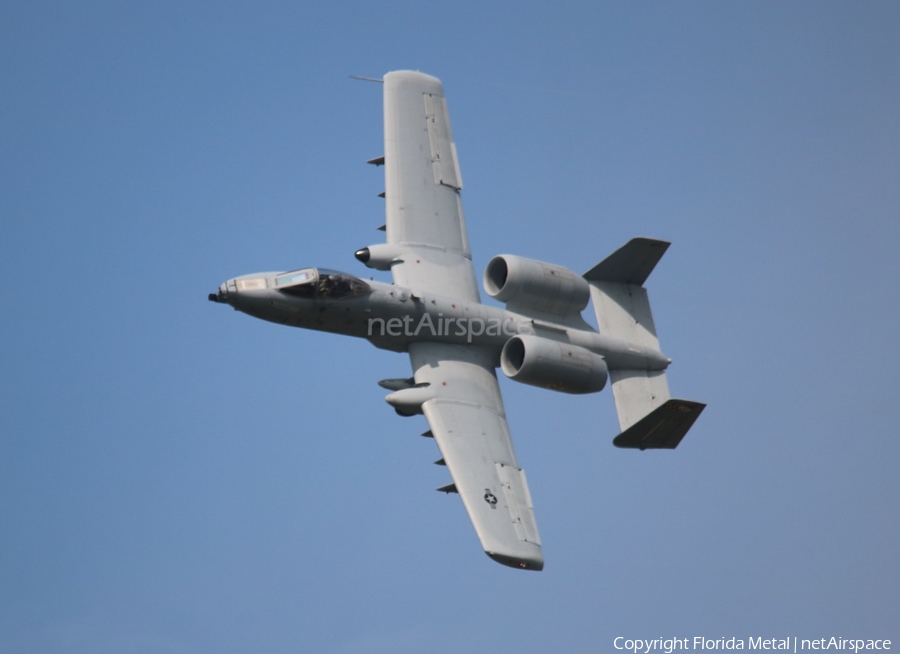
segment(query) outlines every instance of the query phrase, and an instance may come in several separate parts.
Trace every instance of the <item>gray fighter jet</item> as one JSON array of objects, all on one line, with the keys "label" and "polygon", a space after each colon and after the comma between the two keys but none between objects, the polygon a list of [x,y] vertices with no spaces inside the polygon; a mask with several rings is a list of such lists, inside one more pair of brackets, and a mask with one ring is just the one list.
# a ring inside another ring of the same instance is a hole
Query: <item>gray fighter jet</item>
[{"label": "gray fighter jet", "polygon": [[[496,256],[488,263],[483,280],[486,293],[506,306],[502,309],[481,304],[467,236],[461,200],[462,181],[442,84],[438,79],[418,72],[400,71],[384,75],[384,155],[368,162],[385,167],[386,241],[360,249],[354,256],[369,268],[392,272],[393,284],[363,280],[346,273],[320,268],[252,274],[228,280],[208,299],[274,323],[365,338],[379,348],[409,353],[413,375],[408,379],[386,379],[378,383],[392,392],[384,399],[402,416],[424,414],[430,428],[424,435],[433,437],[453,482],[436,490],[459,494],[486,554],[510,567],[541,571],[543,564],[541,544],[526,477],[515,456],[495,371],[498,365],[511,380],[566,393],[596,393],[610,382],[622,431],[612,442],[620,448],[674,449],[706,405],[670,397],[665,372],[671,362],[660,350],[644,283],[670,243],[636,237],[582,276],[559,266],[511,255]],[[600,333],[581,318],[589,300],[593,301]]]}]

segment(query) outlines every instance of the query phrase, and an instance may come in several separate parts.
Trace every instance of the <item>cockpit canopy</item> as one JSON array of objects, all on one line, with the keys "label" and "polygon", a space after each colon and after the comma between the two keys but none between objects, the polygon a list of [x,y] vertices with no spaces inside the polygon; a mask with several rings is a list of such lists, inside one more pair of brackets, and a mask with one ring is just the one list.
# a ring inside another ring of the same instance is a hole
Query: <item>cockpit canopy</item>
[{"label": "cockpit canopy", "polygon": [[339,299],[359,296],[371,292],[371,287],[364,281],[354,276],[342,272],[321,268],[309,268],[292,271],[276,276],[275,281],[276,289],[286,294],[307,299]]}]

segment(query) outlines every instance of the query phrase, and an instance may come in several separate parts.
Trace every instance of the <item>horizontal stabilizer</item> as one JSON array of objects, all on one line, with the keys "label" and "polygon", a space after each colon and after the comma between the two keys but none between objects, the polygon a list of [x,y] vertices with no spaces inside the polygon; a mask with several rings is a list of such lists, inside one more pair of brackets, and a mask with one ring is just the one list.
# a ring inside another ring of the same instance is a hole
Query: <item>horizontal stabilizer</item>
[{"label": "horizontal stabilizer", "polygon": [[615,282],[642,286],[666,251],[671,243],[661,240],[639,237],[631,240],[582,276],[588,281]]},{"label": "horizontal stabilizer", "polygon": [[650,449],[675,449],[705,407],[705,404],[679,399],[671,399],[651,412],[643,418],[614,438],[613,444],[619,448]]}]

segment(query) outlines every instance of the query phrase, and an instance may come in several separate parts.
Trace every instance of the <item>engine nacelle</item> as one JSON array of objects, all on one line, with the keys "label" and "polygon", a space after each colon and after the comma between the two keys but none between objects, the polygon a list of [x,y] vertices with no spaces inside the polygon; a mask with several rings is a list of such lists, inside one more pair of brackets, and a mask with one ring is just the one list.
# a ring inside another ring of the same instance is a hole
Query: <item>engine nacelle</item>
[{"label": "engine nacelle", "polygon": [[396,413],[402,416],[411,416],[423,413],[422,406],[423,403],[434,397],[434,391],[427,385],[422,385],[395,391],[385,397],[385,401],[395,408]]},{"label": "engine nacelle", "polygon": [[505,345],[501,353],[501,369],[511,380],[552,390],[574,394],[582,394],[598,392],[604,388],[608,378],[608,368],[602,357],[582,347],[531,335],[518,335],[511,338]]},{"label": "engine nacelle", "polygon": [[590,297],[590,288],[587,281],[572,271],[562,267],[513,255],[498,255],[489,262],[485,270],[483,282],[485,290],[489,296],[509,305],[509,310],[534,310],[554,315],[567,315],[580,312],[586,307]]}]

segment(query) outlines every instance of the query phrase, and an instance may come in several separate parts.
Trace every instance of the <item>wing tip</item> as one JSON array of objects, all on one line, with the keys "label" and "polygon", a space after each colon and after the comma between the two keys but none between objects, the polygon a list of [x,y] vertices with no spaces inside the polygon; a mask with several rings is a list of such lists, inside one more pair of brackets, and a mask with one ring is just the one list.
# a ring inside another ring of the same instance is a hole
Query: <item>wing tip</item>
[{"label": "wing tip", "polygon": [[512,555],[501,554],[497,552],[485,551],[486,554],[493,560],[503,565],[517,569],[539,571],[543,570],[544,562],[542,556],[530,557],[524,557]]},{"label": "wing tip", "polygon": [[434,76],[417,71],[409,70],[399,70],[386,73],[383,78],[387,88],[392,88],[402,85],[409,85],[420,87],[423,92],[427,89],[442,95],[442,83],[440,79]]}]

